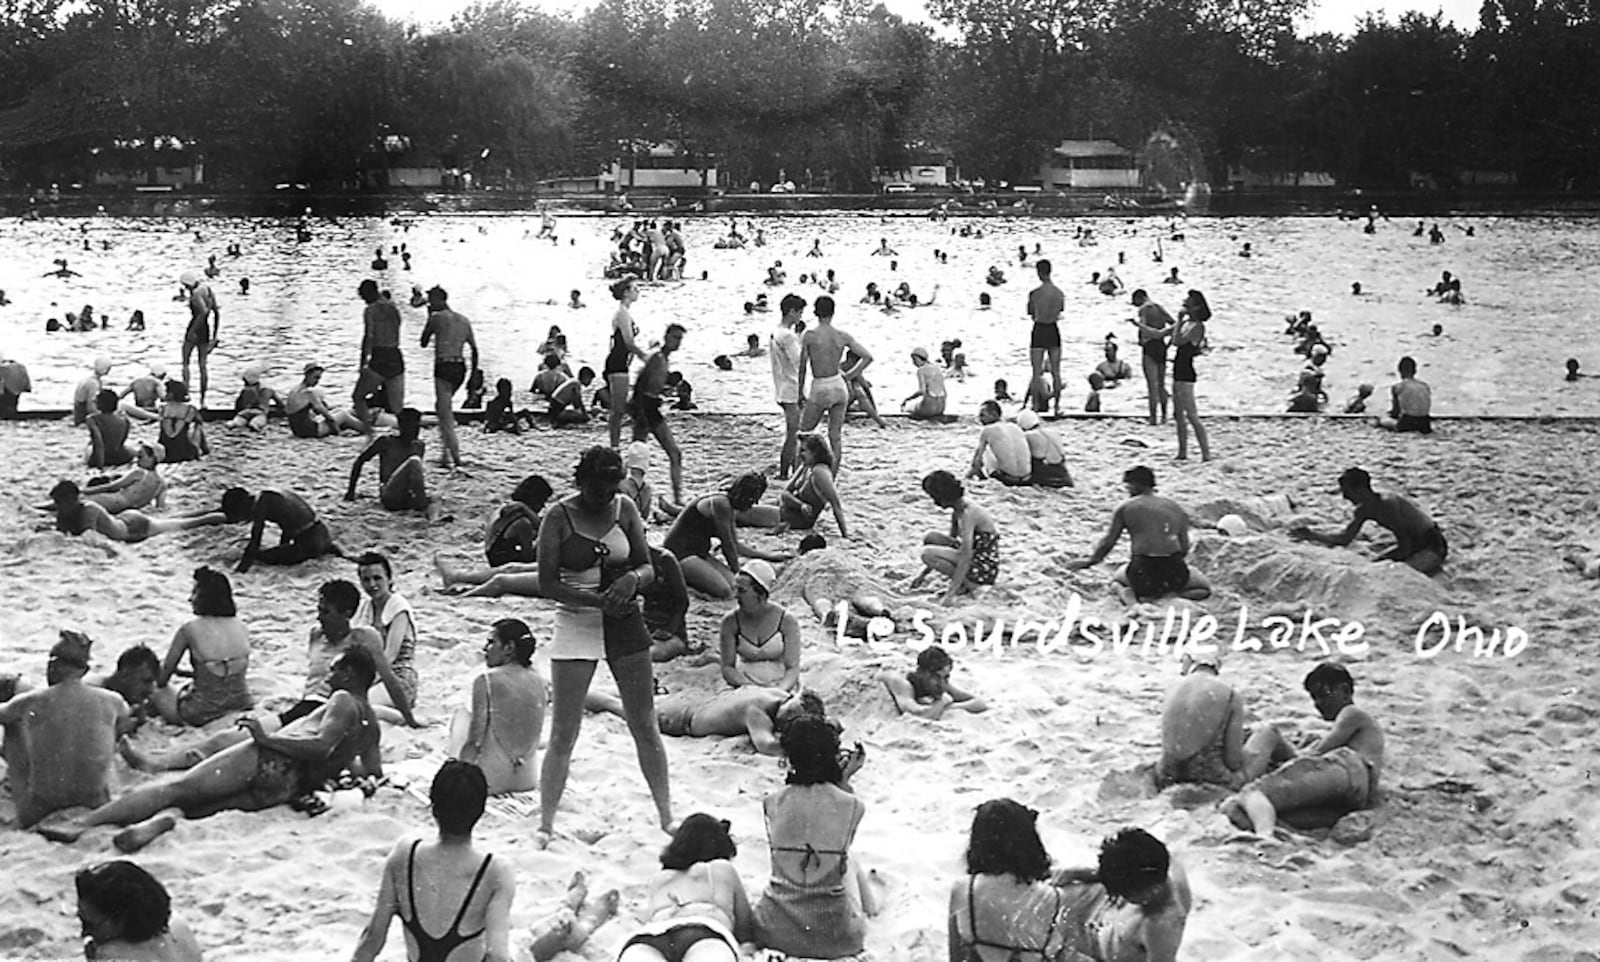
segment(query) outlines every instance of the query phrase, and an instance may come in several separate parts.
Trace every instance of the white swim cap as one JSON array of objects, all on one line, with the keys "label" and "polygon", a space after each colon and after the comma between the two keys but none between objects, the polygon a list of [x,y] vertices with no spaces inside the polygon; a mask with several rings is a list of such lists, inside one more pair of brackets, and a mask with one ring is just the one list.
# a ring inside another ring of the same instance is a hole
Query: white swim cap
[{"label": "white swim cap", "polygon": [[158,379],[165,379],[167,370],[164,364],[158,362],[152,364],[149,369],[150,375]]},{"label": "white swim cap", "polygon": [[1246,521],[1237,514],[1229,514],[1222,517],[1217,523],[1217,528],[1232,537],[1239,537],[1248,533],[1250,529]]},{"label": "white swim cap", "polygon": [[629,470],[636,468],[647,471],[651,460],[651,453],[649,445],[641,440],[630,443],[625,449],[623,457],[624,467]]},{"label": "white swim cap", "polygon": [[98,375],[103,375],[109,372],[113,366],[112,362],[107,357],[102,356],[96,358],[93,364],[93,370]]},{"label": "white swim cap", "polygon": [[181,284],[187,287],[192,287],[198,285],[200,281],[200,274],[193,269],[184,271],[179,278]]},{"label": "white swim cap", "polygon": [[1024,410],[1017,415],[1015,420],[1017,425],[1023,430],[1031,430],[1039,427],[1041,422],[1039,417],[1035,412],[1028,410]]}]

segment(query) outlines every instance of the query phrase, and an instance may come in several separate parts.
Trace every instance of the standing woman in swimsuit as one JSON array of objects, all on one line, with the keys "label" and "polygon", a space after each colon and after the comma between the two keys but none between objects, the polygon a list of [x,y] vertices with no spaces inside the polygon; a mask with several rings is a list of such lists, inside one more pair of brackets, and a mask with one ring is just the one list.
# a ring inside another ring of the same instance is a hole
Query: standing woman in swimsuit
[{"label": "standing woman in swimsuit", "polygon": [[948,924],[951,958],[974,962],[1050,962],[1061,955],[1066,940],[1060,921],[1063,893],[1051,883],[1051,861],[1036,831],[1036,812],[1008,798],[984,802],[975,813],[965,857],[968,875],[954,882],[949,897]]},{"label": "standing woman in swimsuit", "polygon": [[[252,647],[247,627],[238,618],[230,581],[224,573],[206,566],[194,570],[194,585],[190,600],[195,618],[182,626],[176,633],[163,662],[151,700],[166,722],[200,727],[230,712],[248,710],[255,704],[246,677]],[[186,653],[189,659],[192,682],[174,694],[169,685]]]},{"label": "standing woman in swimsuit", "polygon": [[603,371],[611,399],[609,426],[611,447],[620,447],[622,426],[628,410],[629,390],[628,370],[634,356],[646,361],[648,354],[635,342],[639,331],[629,309],[639,298],[636,278],[628,277],[613,283],[610,289],[619,306],[612,320],[611,340]]},{"label": "standing woman in swimsuit", "polygon": [[188,400],[188,387],[183,381],[169,380],[166,385],[166,400],[159,414],[160,420],[158,441],[164,448],[166,462],[173,463],[196,460],[210,452],[198,410]]},{"label": "standing woman in swimsuit", "polygon": [[387,856],[373,913],[352,955],[354,962],[373,962],[383,948],[392,920],[398,915],[404,929],[408,959],[412,962],[464,962],[469,959],[505,960],[511,958],[509,944],[509,912],[515,892],[515,870],[510,861],[477,851],[471,833],[485,809],[488,794],[485,776],[475,765],[450,759],[443,764],[432,783],[430,794],[432,813],[439,830],[437,840],[401,840]]},{"label": "standing woman in swimsuit", "polygon": [[542,849],[549,842],[583,716],[585,698],[598,661],[604,658],[612,671],[642,771],[655,801],[660,826],[668,830],[672,823],[667,759],[655,716],[650,636],[636,596],[655,576],[640,514],[631,500],[617,495],[626,471],[615,449],[596,446],[584,451],[576,471],[577,492],[552,506],[539,527],[538,570],[541,594],[558,604],[550,654],[553,691],[550,734],[540,777],[541,822],[536,840]]},{"label": "standing woman in swimsuit", "polygon": [[745,563],[735,581],[736,607],[721,622],[721,670],[723,678],[733,687],[752,685],[794,691],[800,688],[801,641],[797,618],[782,606],[770,601],[770,591],[777,574],[768,562],[757,559]]},{"label": "standing woman in swimsuit", "polygon": [[548,695],[545,680],[530,663],[537,643],[528,626],[519,619],[502,619],[494,624],[483,650],[488,670],[473,679],[469,711],[452,722],[451,742],[457,758],[478,765],[485,774],[491,796],[531,790],[537,787],[537,753]]},{"label": "standing woman in swimsuit", "polygon": [[1136,317],[1129,320],[1140,330],[1138,336],[1142,354],[1142,366],[1147,384],[1147,398],[1150,424],[1156,424],[1158,406],[1161,420],[1167,419],[1169,395],[1165,382],[1167,358],[1167,339],[1173,332],[1175,323],[1165,309],[1150,299],[1145,291],[1141,289],[1133,292],[1132,301],[1138,312]]},{"label": "standing woman in swimsuit", "polygon": [[1195,396],[1195,385],[1197,377],[1193,361],[1203,348],[1206,332],[1206,323],[1212,313],[1202,292],[1190,289],[1177,318],[1172,342],[1175,347],[1172,380],[1173,407],[1178,441],[1177,460],[1187,460],[1188,428],[1192,424],[1203,462],[1211,459],[1207,434],[1199,419]]},{"label": "standing woman in swimsuit", "polygon": [[988,511],[965,500],[965,487],[948,471],[938,470],[923,478],[922,487],[940,508],[952,509],[950,533],[934,531],[925,536],[922,557],[924,569],[908,586],[918,588],[930,573],[937,571],[950,577],[950,586],[942,598],[942,604],[950,604],[959,593],[972,590],[977,586],[995,584],[999,569],[999,532],[995,521]]}]

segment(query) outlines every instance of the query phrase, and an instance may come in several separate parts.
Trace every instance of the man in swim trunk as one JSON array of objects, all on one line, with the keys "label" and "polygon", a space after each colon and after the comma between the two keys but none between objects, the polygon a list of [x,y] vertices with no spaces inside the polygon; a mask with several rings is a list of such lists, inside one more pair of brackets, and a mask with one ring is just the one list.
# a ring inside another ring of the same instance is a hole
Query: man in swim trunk
[{"label": "man in swim trunk", "polygon": [[462,461],[453,410],[453,395],[469,377],[469,371],[465,356],[466,349],[470,347],[471,357],[470,371],[476,372],[479,365],[479,353],[470,322],[467,318],[449,308],[447,291],[436,286],[427,291],[429,316],[421,336],[421,345],[426,348],[436,335],[434,377],[436,392],[436,407],[443,449],[441,464],[447,468],[458,467]]},{"label": "man in swim trunk", "polygon": [[1314,667],[1303,682],[1320,716],[1334,724],[1327,734],[1302,746],[1307,753],[1301,756],[1276,727],[1270,725],[1252,734],[1245,753],[1278,768],[1245,784],[1239,794],[1225,803],[1222,810],[1236,826],[1271,838],[1279,817],[1303,809],[1331,810],[1335,814],[1368,808],[1379,783],[1384,761],[1385,735],[1376,720],[1353,703],[1353,680],[1345,667],[1326,661]]},{"label": "man in swim trunk", "polygon": [[353,463],[345,501],[356,500],[356,488],[364,466],[374,457],[380,458],[380,500],[385,509],[391,511],[421,511],[431,523],[437,517],[437,507],[427,494],[423,460],[426,447],[418,436],[421,424],[421,412],[413,408],[405,408],[400,413],[397,434],[376,439]]},{"label": "man in swim trunk", "polygon": [[[680,347],[686,330],[682,325],[674,323],[667,326],[661,347],[648,357],[634,386],[629,405],[633,423],[633,441],[638,442],[652,436],[656,438],[669,458],[669,469],[675,503],[684,504],[682,489],[682,451],[676,443],[670,426],[662,412],[663,398],[669,367],[669,356]],[[649,505],[639,505],[642,510],[649,510]]]},{"label": "man in swim trunk", "polygon": [[[755,686],[745,686],[708,696],[699,692],[682,692],[660,698],[655,703],[659,729],[662,734],[674,737],[748,736],[759,754],[782,756],[779,735],[785,726],[801,716],[826,720],[825,708],[819,696],[809,691],[792,692]],[[592,689],[585,698],[585,708],[592,712],[607,712],[625,718],[620,698]]]},{"label": "man in swim trunk", "polygon": [[182,378],[185,384],[192,384],[190,373],[190,356],[198,350],[200,408],[204,406],[208,385],[208,356],[219,343],[220,325],[220,310],[213,292],[197,271],[187,270],[180,276],[180,282],[188,291],[188,305],[191,312],[191,319],[185,333],[182,349]]},{"label": "man in swim trunk", "polygon": [[1378,426],[1392,431],[1431,434],[1431,387],[1416,377],[1417,363],[1412,357],[1406,356],[1400,359],[1397,370],[1402,379],[1391,386],[1392,401],[1389,416],[1378,420]]},{"label": "man in swim trunk", "polygon": [[[842,429],[851,395],[846,380],[859,376],[873,361],[872,355],[848,333],[833,326],[835,303],[832,297],[824,295],[817,298],[813,308],[818,325],[802,334],[800,361],[798,371],[798,394],[806,400],[800,423],[800,431],[812,431],[826,414],[829,424],[828,432],[836,474],[842,461]],[[842,373],[840,363],[846,349],[853,350],[861,359],[854,367]],[[814,382],[810,394],[805,391],[808,367]]]},{"label": "man in swim trunk", "polygon": [[[366,694],[376,676],[372,656],[364,650],[353,649],[340,656],[331,669],[333,693],[326,704],[297,722],[269,735],[257,719],[246,715],[237,724],[249,737],[205,757],[179,775],[146,783],[70,823],[40,827],[40,833],[55,841],[74,841],[84,830],[97,825],[133,825],[115,841],[124,852],[136,850],[176,825],[176,817],[165,810],[178,807],[186,817],[203,817],[229,808],[253,812],[289,802],[348,770],[365,776],[382,776],[379,728]],[[118,746],[133,767],[146,768],[149,763],[125,740]]]},{"label": "man in swim trunk", "polygon": [[1131,497],[1115,509],[1107,532],[1090,557],[1067,562],[1070,570],[1081,570],[1100,563],[1118,542],[1124,530],[1129,532],[1131,543],[1131,561],[1115,580],[1129,591],[1118,590],[1126,603],[1152,601],[1173,594],[1192,600],[1202,600],[1210,595],[1211,589],[1204,577],[1188,568],[1184,560],[1189,550],[1189,519],[1185,510],[1175,502],[1155,494],[1156,481],[1152,470],[1142,464],[1125,472],[1123,481]]},{"label": "man in swim trunk", "polygon": [[353,413],[366,424],[371,422],[366,399],[382,385],[389,412],[398,416],[404,405],[405,381],[404,362],[400,347],[401,316],[393,301],[382,298],[376,281],[367,278],[358,286],[358,294],[366,304],[363,317],[364,331],[358,366],[360,372],[353,393]]},{"label": "man in swim trunk", "polygon": [[1397,494],[1380,495],[1372,489],[1370,475],[1358,466],[1344,471],[1339,478],[1340,495],[1356,506],[1356,513],[1345,530],[1335,535],[1321,533],[1305,527],[1295,527],[1288,532],[1292,540],[1309,541],[1333,547],[1342,547],[1350,545],[1368,520],[1394,533],[1396,545],[1377,559],[1402,562],[1429,576],[1440,572],[1448,554],[1448,545],[1437,523],[1415,503]]},{"label": "man in swim trunk", "polygon": [[[236,571],[247,572],[254,563],[289,566],[326,555],[346,556],[313,508],[295,492],[264,488],[258,496],[253,496],[244,488],[227,489],[222,500],[222,511],[229,523],[252,522],[250,537]],[[278,545],[270,550],[260,547],[267,522],[277,525],[282,533]]]},{"label": "man in swim trunk", "polygon": [[1176,783],[1208,784],[1236,788],[1244,781],[1242,774],[1246,766],[1243,745],[1244,698],[1219,677],[1222,650],[1214,645],[1203,651],[1185,651],[1182,660],[1183,679],[1167,694],[1162,721],[1162,755],[1156,770],[1156,782],[1163,788]]},{"label": "man in swim trunk", "polygon": [[1028,313],[1033,322],[1029,350],[1032,367],[1029,392],[1024,401],[1025,408],[1035,401],[1033,393],[1043,374],[1045,361],[1048,356],[1055,414],[1060,415],[1059,401],[1061,392],[1059,319],[1064,310],[1064,294],[1051,280],[1052,265],[1049,260],[1041,259],[1035,264],[1041,284],[1030,293],[1028,299]]}]

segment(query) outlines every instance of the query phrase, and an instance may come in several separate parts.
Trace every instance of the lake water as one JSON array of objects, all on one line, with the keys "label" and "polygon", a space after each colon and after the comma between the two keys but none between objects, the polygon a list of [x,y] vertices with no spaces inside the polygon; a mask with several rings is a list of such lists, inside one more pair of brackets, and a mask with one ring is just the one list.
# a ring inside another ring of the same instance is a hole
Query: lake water
[{"label": "lake water", "polygon": [[[886,412],[915,389],[909,351],[960,337],[972,374],[965,382],[950,381],[950,412],[969,415],[1003,376],[1019,397],[1028,374],[1026,296],[1037,280],[1030,259],[1038,244],[1068,299],[1062,326],[1065,408],[1080,410],[1106,332],[1117,331],[1126,360],[1139,367],[1127,297],[1106,298],[1086,281],[1113,264],[1130,289],[1143,286],[1173,313],[1190,286],[1204,291],[1212,307],[1211,352],[1199,360],[1201,412],[1280,413],[1303,363],[1282,333],[1285,314],[1309,309],[1334,349],[1324,386],[1337,406],[1364,380],[1378,385],[1381,400],[1400,354],[1416,356],[1439,414],[1600,414],[1600,380],[1564,383],[1563,361],[1573,355],[1600,373],[1600,344],[1588,314],[1599,296],[1600,223],[1554,217],[1476,218],[1440,222],[1449,240],[1436,246],[1411,234],[1416,221],[1381,222],[1375,236],[1332,218],[1198,218],[1169,227],[1167,219],[1013,219],[821,214],[739,220],[764,231],[766,246],[715,251],[728,217],[686,219],[690,281],[647,285],[633,311],[647,341],[675,320],[690,330],[675,361],[706,411],[772,411],[769,361],[738,357],[733,372],[717,372],[710,360],[741,349],[749,332],[766,337],[778,315],[744,315],[741,304],[766,291],[774,305],[790,290],[812,299],[823,291],[793,282],[799,274],[834,270],[840,283],[838,325],[856,335],[877,358],[867,373]],[[553,323],[567,333],[574,363],[601,367],[614,306],[601,273],[620,217],[561,216],[557,243],[536,239],[537,215],[417,216],[408,231],[383,218],[313,223],[314,239],[298,244],[292,224],[242,219],[0,221],[0,284],[13,303],[0,309],[0,354],[27,363],[36,388],[24,407],[67,407],[73,386],[100,354],[116,362],[108,383],[119,386],[161,361],[175,378],[188,308],[173,299],[179,274],[215,255],[222,272],[212,283],[222,308],[221,345],[212,357],[210,406],[229,406],[247,364],[265,363],[268,383],[287,390],[307,360],[321,361],[330,398],[346,404],[361,340],[359,280],[373,275],[403,303],[413,285],[447,287],[454,307],[473,321],[489,378],[509,376],[523,397],[540,363],[533,351]],[[410,404],[431,408],[431,353],[416,344],[426,313],[403,306]],[[869,280],[886,290],[904,280],[924,299],[940,285],[935,305],[889,316],[857,301]],[[44,321],[87,304],[113,318],[108,332],[45,334]],[[1107,413],[1143,413],[1145,388],[1135,381],[1102,395]],[[1462,279],[1466,304],[1442,305],[1423,293],[1446,269]],[[761,282],[773,261],[782,260],[791,284],[769,289]],[[43,278],[61,256],[83,277]],[[1094,227],[1098,246],[1078,246],[1073,233],[1081,224]],[[872,253],[882,237],[898,251],[897,266]],[[145,333],[122,330],[135,308],[145,311]],[[392,264],[386,272],[367,270],[379,245]],[[1003,287],[982,282],[991,264],[1006,272]],[[413,271],[388,250],[402,242],[413,255]],[[564,306],[571,289],[582,291],[584,310]],[[983,232],[982,238],[953,236],[964,225]],[[1160,283],[1177,266],[1183,286]],[[983,292],[993,295],[993,310],[977,309]],[[223,256],[230,242],[241,244],[243,257]],[[819,238],[825,257],[804,256]],[[1018,245],[1030,252],[1029,265],[1018,265]],[[239,295],[239,278],[251,279],[250,295]],[[1151,257],[1160,238],[1166,261]],[[1237,256],[1247,240],[1255,256]]]}]

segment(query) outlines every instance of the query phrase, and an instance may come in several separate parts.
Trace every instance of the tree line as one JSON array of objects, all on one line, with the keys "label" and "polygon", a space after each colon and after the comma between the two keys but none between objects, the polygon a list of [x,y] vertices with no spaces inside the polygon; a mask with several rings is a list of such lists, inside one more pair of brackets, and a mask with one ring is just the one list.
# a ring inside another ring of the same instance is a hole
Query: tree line
[{"label": "tree line", "polygon": [[910,22],[864,0],[602,0],[583,16],[555,16],[502,0],[474,6],[436,31],[390,20],[358,0],[0,0],[0,182],[18,186],[85,176],[110,148],[153,168],[179,144],[203,158],[208,183],[253,187],[285,180],[333,189],[353,187],[406,150],[496,185],[526,188],[547,177],[592,174],[630,145],[675,144],[691,167],[715,164],[735,184],[788,178],[840,190],[868,190],[875,167],[899,168],[918,150],[947,150],[968,177],[1027,184],[1050,147],[1064,139],[1110,139],[1135,148],[1151,143],[1173,162],[1158,179],[1224,181],[1231,167],[1273,172],[1327,171],[1343,184],[1382,187],[1466,182],[1492,171],[1528,188],[1595,188],[1600,158],[1600,5],[1591,0],[1485,0],[1477,27],[1464,31],[1422,14],[1365,21],[1350,38],[1296,33],[1305,0],[930,0],[931,25]]}]

